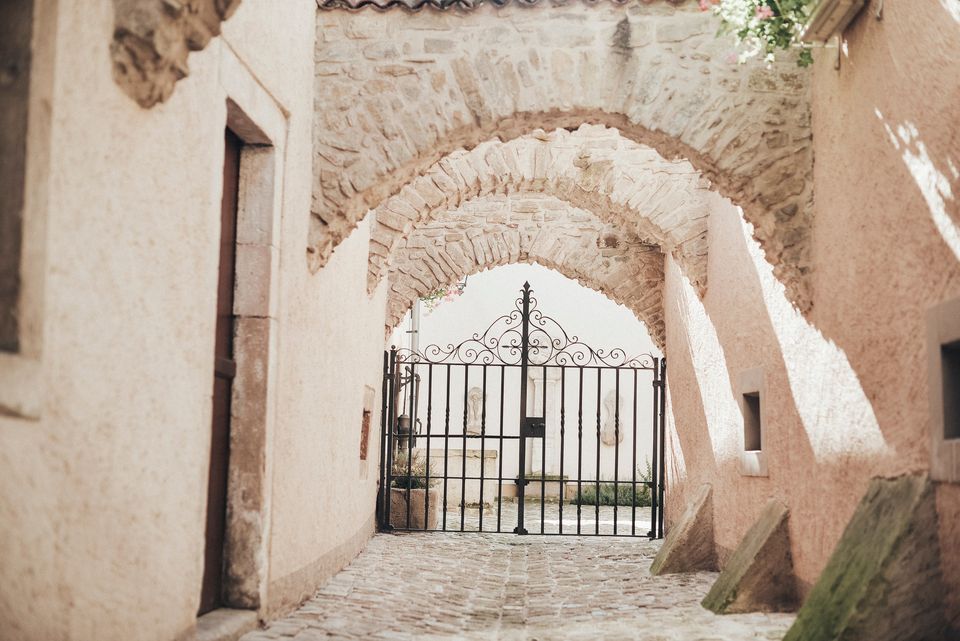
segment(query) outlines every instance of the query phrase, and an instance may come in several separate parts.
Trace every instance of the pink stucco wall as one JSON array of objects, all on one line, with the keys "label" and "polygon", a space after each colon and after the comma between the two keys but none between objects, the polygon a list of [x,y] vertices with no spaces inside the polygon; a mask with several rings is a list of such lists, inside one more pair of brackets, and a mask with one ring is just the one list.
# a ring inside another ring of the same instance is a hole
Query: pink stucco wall
[{"label": "pink stucco wall", "polygon": [[[704,482],[713,484],[716,534],[721,560],[730,554],[771,497],[785,502],[791,509],[791,533],[796,570],[804,590],[815,581],[870,478],[881,470],[890,456],[870,406],[846,357],[791,306],[736,208],[728,204],[714,207],[709,228],[711,247],[707,294],[701,300],[673,263],[668,267],[666,284],[668,329],[667,340],[671,402],[682,452],[683,469],[675,468],[672,477],[671,516],[677,515],[684,502],[679,496]],[[744,448],[743,421],[739,405],[741,373],[756,368],[762,368],[763,450],[768,469],[768,476],[748,476],[741,473],[740,454]]]},{"label": "pink stucco wall", "polygon": [[[791,508],[791,532],[797,573],[805,587],[817,579],[871,476],[927,471],[930,463],[930,402],[927,378],[926,311],[934,304],[960,296],[960,221],[958,167],[960,163],[960,77],[953,62],[960,56],[960,3],[953,0],[919,3],[889,0],[879,22],[871,5],[846,32],[839,71],[834,67],[836,50],[817,51],[813,90],[813,121],[816,156],[813,243],[813,311],[804,319],[784,305],[778,284],[770,280],[768,266],[730,209],[715,208],[710,224],[709,291],[700,302],[674,265],[668,266],[665,293],[675,450],[669,519],[678,517],[688,490],[702,482],[714,483],[717,540],[722,552],[734,547],[770,496],[785,500]],[[768,386],[764,411],[769,478],[744,477],[737,471],[742,423],[735,400],[740,369],[764,366]],[[938,490],[942,558],[950,612],[960,612],[960,488],[942,484]]]},{"label": "pink stucco wall", "polygon": [[[930,415],[925,318],[928,307],[960,295],[960,181],[957,174],[960,167],[960,76],[955,65],[960,53],[960,2],[949,0],[922,2],[894,0],[885,3],[881,22],[874,17],[871,5],[848,30],[839,71],[825,55],[817,62],[813,85],[816,210],[813,245],[815,265],[813,322],[846,353],[872,403],[884,439],[895,452],[884,474],[928,470]],[[955,485],[940,487],[941,541],[944,572],[955,620],[960,622],[960,537],[955,518],[960,509],[960,490]]]}]

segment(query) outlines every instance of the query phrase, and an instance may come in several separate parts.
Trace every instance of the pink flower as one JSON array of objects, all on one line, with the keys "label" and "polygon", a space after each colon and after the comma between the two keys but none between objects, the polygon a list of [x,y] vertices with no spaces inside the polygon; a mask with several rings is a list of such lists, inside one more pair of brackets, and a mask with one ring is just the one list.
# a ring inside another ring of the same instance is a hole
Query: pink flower
[{"label": "pink flower", "polygon": [[719,4],[721,0],[699,0],[698,4],[701,11],[708,11],[712,5],[716,5]]},{"label": "pink flower", "polygon": [[729,64],[735,64],[739,62],[739,57],[736,51],[731,51],[726,54],[725,58],[725,62]]},{"label": "pink flower", "polygon": [[761,5],[756,8],[755,17],[758,19],[764,20],[773,17],[774,14],[772,8],[767,5]]}]

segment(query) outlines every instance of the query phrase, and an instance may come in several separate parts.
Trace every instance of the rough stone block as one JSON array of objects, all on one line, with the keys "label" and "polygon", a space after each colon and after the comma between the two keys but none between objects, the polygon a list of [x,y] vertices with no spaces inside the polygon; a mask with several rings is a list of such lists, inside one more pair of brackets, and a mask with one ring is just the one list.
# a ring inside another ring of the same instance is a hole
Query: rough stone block
[{"label": "rough stone block", "polygon": [[783,641],[932,641],[948,638],[944,616],[935,492],[929,477],[909,475],[890,479],[878,478],[873,480],[850,521],[836,549]]},{"label": "rough stone block", "polygon": [[714,540],[712,489],[711,485],[703,485],[696,494],[677,525],[670,530],[650,569],[651,573],[655,575],[717,569],[717,558]]},{"label": "rough stone block", "polygon": [[760,611],[792,611],[796,606],[797,599],[796,582],[793,570],[788,524],[788,508],[777,500],[769,502],[759,518],[745,535],[702,603],[705,608],[721,614]]}]

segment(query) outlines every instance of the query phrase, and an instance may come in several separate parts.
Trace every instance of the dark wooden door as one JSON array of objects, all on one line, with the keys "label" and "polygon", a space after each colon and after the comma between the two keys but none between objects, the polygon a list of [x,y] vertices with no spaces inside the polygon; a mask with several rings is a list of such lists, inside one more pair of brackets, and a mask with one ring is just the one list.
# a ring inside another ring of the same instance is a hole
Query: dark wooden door
[{"label": "dark wooden door", "polygon": [[205,561],[199,615],[222,606],[223,551],[225,532],[228,469],[229,463],[232,380],[235,374],[233,347],[234,321],[233,312],[235,276],[236,230],[240,162],[242,141],[228,129],[225,134],[225,147],[221,217],[221,228],[214,366],[212,427],[206,523]]}]

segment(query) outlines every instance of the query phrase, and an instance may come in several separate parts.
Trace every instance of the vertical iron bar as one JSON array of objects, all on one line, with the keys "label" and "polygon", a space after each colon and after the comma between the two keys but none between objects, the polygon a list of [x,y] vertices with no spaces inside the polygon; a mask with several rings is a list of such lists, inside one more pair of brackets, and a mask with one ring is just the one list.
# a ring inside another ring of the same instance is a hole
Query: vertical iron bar
[{"label": "vertical iron bar", "polygon": [[658,523],[658,515],[660,507],[659,498],[660,473],[659,468],[659,412],[658,408],[659,398],[659,359],[654,357],[652,392],[653,390],[652,409],[652,448],[651,483],[650,489],[651,497],[651,529],[648,535],[651,539],[657,539]]},{"label": "vertical iron bar", "polygon": [[662,358],[660,364],[660,375],[659,392],[660,396],[659,409],[660,449],[660,500],[658,538],[663,538],[664,534],[663,528],[664,518],[663,504],[665,492],[665,401],[666,375],[666,359]]},{"label": "vertical iron bar", "polygon": [[527,534],[524,521],[524,509],[526,477],[525,472],[526,440],[524,425],[527,407],[527,371],[529,359],[529,331],[530,309],[530,284],[526,281],[523,286],[522,307],[521,360],[520,404],[519,470],[518,475],[518,524],[515,530],[517,534]]},{"label": "vertical iron bar", "polygon": [[566,491],[564,472],[564,448],[565,426],[565,375],[566,367],[561,367],[560,421],[559,474],[560,480],[559,479],[560,494],[558,507],[559,511],[559,521],[558,526],[559,530],[559,534],[563,534],[563,507]]},{"label": "vertical iron bar", "polygon": [[387,409],[389,370],[389,352],[384,349],[383,358],[383,366],[381,392],[381,416],[379,449],[380,453],[379,462],[379,494],[377,508],[378,527],[384,530],[385,501],[389,499],[389,494],[385,476],[387,436]]},{"label": "vertical iron bar", "polygon": [[393,459],[396,422],[396,365],[397,355],[395,347],[391,347],[390,354],[388,394],[389,392],[388,407],[388,436],[386,470],[387,479],[385,492],[386,496],[385,503],[385,529],[392,529],[390,516],[391,508],[393,469]]},{"label": "vertical iron bar", "polygon": [[596,424],[596,468],[595,485],[596,489],[595,504],[595,534],[599,534],[600,512],[600,493],[601,457],[601,400],[602,378],[602,369],[597,367],[597,401]]},{"label": "vertical iron bar", "polygon": [[442,507],[443,511],[442,522],[442,529],[446,532],[447,526],[448,486],[448,474],[449,440],[450,436],[449,432],[450,420],[450,381],[451,367],[449,363],[446,366],[446,381],[444,429],[444,453],[443,476],[443,500]]},{"label": "vertical iron bar", "polygon": [[412,487],[412,447],[414,428],[414,412],[413,407],[416,401],[414,397],[415,365],[412,361],[408,367],[409,373],[408,389],[410,401],[410,405],[408,417],[410,421],[407,436],[407,477],[406,482],[407,486],[406,493],[406,529],[410,529],[411,522],[410,507]]},{"label": "vertical iron bar", "polygon": [[504,480],[503,475],[504,441],[504,399],[505,387],[506,365],[500,364],[501,374],[499,420],[499,439],[498,462],[499,469],[498,476],[498,495],[497,518],[497,533],[501,532],[501,524],[503,492],[503,484]]},{"label": "vertical iron bar", "polygon": [[637,414],[638,370],[633,368],[633,415],[632,438],[632,485],[631,536],[636,536],[636,505],[637,483],[637,452],[639,444],[637,437]]},{"label": "vertical iron bar", "polygon": [[484,496],[484,479],[485,457],[485,441],[486,419],[487,372],[487,365],[484,364],[482,370],[482,398],[481,421],[481,440],[480,471],[479,525],[478,530],[483,532]]},{"label": "vertical iron bar", "polygon": [[618,530],[618,525],[617,521],[618,517],[619,489],[618,479],[619,463],[619,446],[620,424],[620,370],[615,368],[615,410],[614,414],[615,430],[615,457],[614,470],[615,474],[614,483],[614,535],[616,535]]},{"label": "vertical iron bar", "polygon": [[432,398],[433,376],[433,363],[428,363],[428,394],[426,436],[426,472],[424,530],[428,529],[430,509],[430,486],[431,464],[430,453],[432,434],[431,436],[432,414]]},{"label": "vertical iron bar", "polygon": [[461,493],[460,506],[460,532],[465,531],[465,491],[466,487],[467,437],[468,411],[469,371],[469,365],[464,365],[464,381],[462,439]]},{"label": "vertical iron bar", "polygon": [[579,367],[579,393],[578,416],[578,444],[577,489],[577,535],[581,534],[582,491],[582,483],[583,475],[582,471],[583,455],[583,399],[584,371],[583,367]]},{"label": "vertical iron bar", "polygon": [[542,369],[543,373],[542,407],[541,416],[544,427],[544,434],[541,440],[541,499],[540,522],[540,533],[543,534],[545,527],[545,513],[546,457],[546,414],[547,392],[547,368],[545,364]]}]

